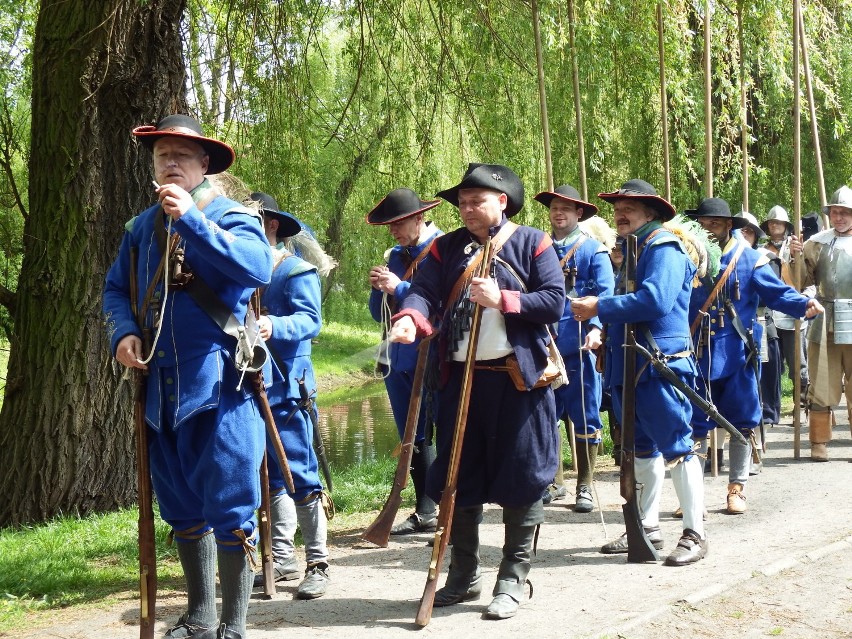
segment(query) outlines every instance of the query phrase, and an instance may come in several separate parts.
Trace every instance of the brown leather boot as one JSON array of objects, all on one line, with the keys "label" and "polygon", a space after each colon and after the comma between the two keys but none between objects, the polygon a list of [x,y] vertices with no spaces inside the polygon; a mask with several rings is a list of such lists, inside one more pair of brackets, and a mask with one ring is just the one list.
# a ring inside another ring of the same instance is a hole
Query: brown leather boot
[{"label": "brown leather boot", "polygon": [[816,410],[814,406],[809,413],[809,438],[811,445],[811,460],[816,461],[825,462],[829,460],[826,443],[830,441],[832,437],[831,424],[831,411]]},{"label": "brown leather boot", "polygon": [[743,485],[738,483],[731,483],[728,485],[727,506],[726,510],[730,514],[743,514],[747,508],[745,496],[743,494]]}]

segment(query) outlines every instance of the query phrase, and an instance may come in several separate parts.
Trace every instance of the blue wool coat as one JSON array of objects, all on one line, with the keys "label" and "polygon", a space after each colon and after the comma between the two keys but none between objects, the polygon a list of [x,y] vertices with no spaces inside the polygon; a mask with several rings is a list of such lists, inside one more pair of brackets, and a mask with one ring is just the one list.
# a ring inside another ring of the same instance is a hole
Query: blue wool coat
[{"label": "blue wool coat", "polygon": [[[768,258],[762,252],[746,246],[738,258],[734,269],[707,310],[708,316],[702,320],[709,328],[709,343],[698,350],[699,378],[710,382],[698,384],[698,391],[705,397],[709,395],[721,413],[737,428],[751,429],[760,423],[762,412],[758,390],[759,381],[752,364],[748,359],[748,346],[737,332],[731,316],[726,310],[725,300],[730,300],[746,331],[752,332],[754,344],[759,348],[762,329],[756,318],[758,306],[761,302],[770,308],[795,317],[804,317],[808,299],[783,282],[773,269]],[[731,262],[743,240],[734,235],[724,248],[717,277],[693,289],[690,304],[690,323],[695,320],[717,282]],[[703,411],[696,410],[692,421],[696,437],[704,437],[715,425]],[[701,330],[699,327],[693,336],[695,344],[699,344]]]},{"label": "blue wool coat", "polygon": [[[297,407],[300,397],[298,381],[303,377],[308,392],[315,392],[316,386],[311,357],[311,340],[319,334],[321,326],[321,285],[315,266],[286,251],[280,246],[273,249],[274,267],[271,283],[263,290],[261,300],[262,314],[267,316],[272,324],[272,336],[265,342],[272,356],[273,369],[272,384],[267,393],[279,433],[286,452],[295,487],[294,499],[299,502],[310,493],[321,489],[316,456],[313,447],[313,427],[309,414]],[[267,454],[269,461],[270,488],[274,493],[286,485],[274,449],[267,436]]]},{"label": "blue wool coat", "polygon": [[[179,542],[183,531],[196,528],[194,535],[213,529],[218,541],[238,542],[237,528],[250,538],[255,527],[254,512],[261,500],[258,474],[263,448],[263,426],[248,383],[237,391],[238,376],[233,361],[235,342],[181,289],[164,292],[160,282],[154,292],[162,302],[162,326],[147,377],[146,420],[150,426],[149,447],[152,478],[162,517],[176,530]],[[213,288],[238,319],[245,318],[248,300],[255,288],[269,282],[272,260],[258,215],[219,195],[201,211],[195,205],[173,224],[173,232],[179,233],[189,268]],[[154,234],[154,223],[164,215],[160,206],[154,205],[129,222],[117,258],[107,273],[103,299],[104,316],[113,354],[122,337],[142,334],[132,315],[129,283],[132,246],[138,249],[136,265],[137,305],[139,309],[162,256]],[[206,180],[191,192],[195,202],[206,196],[211,187]],[[244,552],[240,545],[221,546],[228,552]]]},{"label": "blue wool coat", "polygon": [[[437,236],[442,235],[441,231],[429,223],[429,227],[432,231],[423,241],[414,246],[408,246],[396,245],[391,249],[387,259],[387,266],[389,270],[402,280],[396,288],[392,296],[388,296],[391,316],[398,311],[408,293],[411,283],[411,277],[407,281],[402,279],[408,268],[408,264],[419,256]],[[391,371],[413,373],[416,367],[418,339],[412,344],[405,344],[393,343],[389,345],[388,353]],[[371,315],[376,322],[382,322],[382,312],[383,292],[374,288],[370,291],[369,308]],[[424,262],[429,259],[428,253],[424,258]]]},{"label": "blue wool coat", "polygon": [[[461,507],[489,502],[510,506],[527,505],[539,499],[543,490],[553,478],[558,464],[559,444],[552,388],[546,387],[529,391],[517,391],[504,372],[474,371],[472,393],[459,474],[457,505]],[[494,275],[502,292],[506,332],[528,388],[532,387],[546,366],[548,336],[545,325],[559,321],[564,305],[564,280],[550,238],[536,229],[520,226],[504,245],[499,256],[524,282],[527,291],[504,264],[497,260]],[[464,227],[436,239],[431,248],[430,259],[421,266],[395,320],[402,315],[412,316],[420,336],[432,333],[433,327],[427,318],[436,313],[446,315],[450,292],[475,252],[467,248],[476,240]],[[437,423],[437,458],[427,476],[427,493],[438,501],[445,483],[458,403],[458,380],[464,364],[444,360],[444,379],[450,381],[441,391]],[[446,316],[441,321],[441,353],[447,352],[447,334],[453,318]]]},{"label": "blue wool coat", "polygon": [[[661,227],[660,221],[651,221],[636,232],[640,252],[637,263],[636,290],[632,293],[623,293],[598,299],[598,316],[607,326],[607,353],[604,382],[612,391],[614,407],[620,412],[624,381],[624,327],[626,323],[637,323],[636,340],[650,350],[643,328],[649,330],[662,352],[672,355],[691,351],[688,318],[688,310],[695,268],[678,239],[670,232],[662,230],[645,243],[652,232]],[[642,458],[661,454],[668,460],[687,454],[692,449],[691,404],[679,393],[674,391],[670,382],[661,377],[637,355],[637,371],[641,371],[636,384],[636,454]],[[668,363],[685,384],[692,387],[695,373],[694,359],[690,356],[671,359]],[[623,276],[621,272],[616,282],[617,292]]]},{"label": "blue wool coat", "polygon": [[[226,334],[184,291],[169,291],[162,317],[162,327],[148,378],[148,401],[146,415],[149,424],[157,430],[161,427],[164,405],[168,395],[175,395],[174,412],[169,418],[177,428],[192,414],[218,406],[224,392],[220,385],[222,367],[231,364],[236,341]],[[219,196],[201,211],[195,205],[173,224],[172,231],[179,234],[185,247],[186,263],[211,287],[239,320],[245,319],[248,300],[255,289],[270,280],[272,261],[259,219],[248,210],[232,200]],[[127,224],[117,259],[107,273],[103,299],[103,308],[112,354],[122,338],[130,334],[142,337],[131,311],[129,287],[131,247],[137,247],[137,307],[141,308],[146,291],[161,259],[161,253],[154,235],[154,223],[163,210],[158,204],[147,209]],[[160,367],[174,368],[175,377],[173,385],[163,389],[156,371]],[[191,193],[196,201],[211,187],[206,180]],[[154,292],[161,300],[165,297],[160,283]]]},{"label": "blue wool coat", "polygon": [[[400,440],[404,435],[410,400],[413,390],[414,373],[416,368],[420,338],[411,344],[389,343],[387,353],[389,364],[380,366]],[[436,237],[443,233],[428,221],[427,231],[416,246],[407,246],[397,245],[391,249],[388,257],[387,268],[402,280],[397,286],[393,295],[387,298],[391,314],[397,312],[408,293],[413,275],[422,264],[430,259],[427,253],[408,279],[403,279],[408,269],[408,264],[417,259]],[[415,444],[424,441],[426,437],[426,428],[437,401],[436,394],[424,388],[415,436]],[[372,288],[369,300],[369,308],[374,321],[382,322],[383,292]]]},{"label": "blue wool coat", "polygon": [[[575,434],[591,443],[599,443],[602,426],[600,410],[602,392],[600,375],[595,369],[596,359],[594,354],[582,350],[589,327],[603,328],[599,317],[594,317],[582,324],[574,319],[570,299],[571,291],[566,291],[564,310],[558,326],[557,346],[563,358],[570,383],[555,389],[557,416],[568,416],[572,423]],[[581,238],[586,238],[562,266],[568,288],[568,273],[572,268],[576,269],[574,284],[576,296],[612,296],[614,287],[614,279],[611,262],[606,247],[577,228],[563,243],[553,242],[560,263]]]}]

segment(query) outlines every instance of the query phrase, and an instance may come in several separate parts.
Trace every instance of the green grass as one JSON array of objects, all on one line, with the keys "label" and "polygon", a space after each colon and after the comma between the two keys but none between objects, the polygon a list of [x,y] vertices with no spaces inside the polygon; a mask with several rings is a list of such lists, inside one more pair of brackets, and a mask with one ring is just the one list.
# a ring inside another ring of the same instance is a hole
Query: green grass
[{"label": "green grass", "polygon": [[[135,507],[112,513],[81,518],[62,517],[43,524],[0,530],[0,629],[9,630],[22,627],[40,615],[71,606],[104,605],[116,600],[119,594],[136,588],[138,571],[136,536],[138,512]],[[396,460],[388,457],[334,474],[337,489],[333,495],[337,514],[329,524],[330,534],[359,531],[367,526],[386,499],[396,466]],[[182,588],[183,579],[175,548],[167,544],[168,526],[156,516],[159,589],[163,592]],[[410,485],[403,493],[403,510],[414,506],[413,489]]]},{"label": "green grass", "polygon": [[360,327],[333,322],[325,322],[319,336],[313,341],[312,356],[316,376],[338,376],[373,370],[373,349],[379,343],[381,334],[377,324],[368,328]]}]

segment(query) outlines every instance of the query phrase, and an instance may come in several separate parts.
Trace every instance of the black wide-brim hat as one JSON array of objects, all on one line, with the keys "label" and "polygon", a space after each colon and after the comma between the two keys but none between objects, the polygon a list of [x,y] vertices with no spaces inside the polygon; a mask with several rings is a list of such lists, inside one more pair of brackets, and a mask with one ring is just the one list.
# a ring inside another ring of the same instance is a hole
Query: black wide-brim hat
[{"label": "black wide-brim hat", "polygon": [[732,228],[736,229],[746,227],[749,223],[748,219],[741,216],[733,216],[731,212],[728,204],[724,199],[712,197],[703,199],[697,209],[685,211],[685,215],[690,218],[696,220],[701,217],[712,217],[732,220]]},{"label": "black wide-brim hat", "polygon": [[164,137],[176,137],[194,142],[203,147],[209,158],[207,174],[215,174],[223,172],[231,166],[235,159],[235,154],[232,148],[224,142],[204,136],[201,127],[197,121],[189,116],[181,114],[174,114],[165,117],[158,122],[156,126],[140,126],[133,129],[133,135],[138,138],[145,147],[152,151],[155,142]]},{"label": "black wide-brim hat", "polygon": [[395,189],[386,195],[366,216],[367,223],[374,225],[386,225],[432,209],[440,204],[441,200],[424,201],[411,189],[402,187]]},{"label": "black wide-brim hat", "polygon": [[301,223],[293,216],[287,212],[279,210],[277,202],[272,196],[262,192],[254,192],[250,194],[250,198],[260,204],[260,210],[264,216],[269,216],[279,221],[279,227],[276,233],[277,237],[291,237],[297,235],[302,229]]},{"label": "black wide-brim hat", "polygon": [[455,186],[437,193],[436,197],[442,198],[457,207],[459,203],[458,194],[459,189],[474,188],[482,188],[504,193],[507,197],[507,203],[504,213],[508,219],[517,213],[523,208],[524,200],[524,190],[523,183],[514,171],[505,166],[496,164],[470,163],[460,183]]},{"label": "black wide-brim hat", "polygon": [[554,191],[543,191],[534,196],[534,199],[549,208],[554,198],[558,198],[570,202],[583,209],[583,213],[578,220],[583,221],[597,214],[598,207],[581,199],[579,192],[573,186],[566,184],[555,188]]},{"label": "black wide-brim hat", "polygon": [[598,197],[610,203],[620,199],[636,199],[657,211],[660,215],[663,221],[668,221],[674,218],[676,212],[673,206],[666,200],[658,195],[655,188],[646,181],[639,179],[631,179],[624,183],[618,191],[599,193]]}]

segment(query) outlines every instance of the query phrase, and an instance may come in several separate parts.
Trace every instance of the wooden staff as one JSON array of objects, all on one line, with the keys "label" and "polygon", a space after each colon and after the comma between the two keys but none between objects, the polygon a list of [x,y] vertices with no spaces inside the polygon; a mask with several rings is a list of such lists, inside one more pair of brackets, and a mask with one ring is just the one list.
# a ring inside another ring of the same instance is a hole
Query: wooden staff
[{"label": "wooden staff", "polygon": [[[711,59],[712,55],[711,44],[711,15],[710,0],[705,0],[704,31],[704,58],[705,116],[705,197],[713,197],[714,192],[713,185],[713,137],[712,114],[712,73]],[[708,443],[708,452],[711,462],[711,476],[718,477],[718,459],[715,452],[718,438],[717,430],[713,429],[709,434]]]},{"label": "wooden staff", "polygon": [[710,0],[705,0],[704,31],[704,74],[705,96],[705,197],[713,197],[713,150],[712,141],[712,95],[711,88],[712,84],[711,69],[711,29]]},{"label": "wooden staff", "polygon": [[[801,124],[799,39],[800,34],[801,10],[800,0],[794,0],[793,9],[793,77],[794,111],[793,201],[793,222],[795,233],[801,236]],[[794,459],[800,459],[801,422],[801,411],[800,407],[801,393],[800,375],[801,361],[801,320],[796,319],[794,323],[794,356],[793,369],[794,373],[793,396]],[[801,268],[802,260],[800,255],[799,259],[792,260],[790,265],[793,272],[793,281],[801,283]]]},{"label": "wooden staff", "polygon": [[820,215],[823,221],[824,228],[829,228],[828,216],[822,211],[827,204],[827,198],[821,153],[821,149],[818,128],[815,103],[813,95],[812,76],[809,62],[808,47],[803,16],[800,11],[799,18],[799,31],[802,61],[804,69],[810,119],[816,164],[818,186],[820,198]]},{"label": "wooden staff", "polygon": [[537,0],[532,0],[532,17],[535,42],[541,121],[545,158],[546,171],[548,190],[553,192],[554,186],[551,153],[551,148],[546,97],[545,81],[543,65],[543,55],[541,42],[538,7]]},{"label": "wooden staff", "polygon": [[[459,470],[470,399],[483,306],[474,303],[469,335],[468,346],[465,360],[446,481],[439,507],[439,513],[426,584],[415,619],[416,625],[425,626],[430,622],[437,587],[437,583],[447,546],[449,542],[456,497]],[[489,238],[483,248],[483,259],[477,271],[476,277],[488,277],[493,254],[493,241]]]},{"label": "wooden staff", "polygon": [[588,202],[587,176],[586,175],[584,141],[582,116],[578,69],[577,54],[575,43],[575,24],[576,20],[573,0],[568,0],[569,18],[569,45],[571,53],[573,94],[574,100],[576,129],[578,152],[578,160],[581,189],[582,199]]},{"label": "wooden staff", "polygon": [[667,94],[665,68],[664,37],[664,28],[662,8],[662,2],[658,2],[656,11],[657,15],[658,46],[659,60],[660,88],[661,114],[661,118],[663,141],[663,150],[664,168],[666,200],[671,200],[671,183],[670,166],[669,143],[669,132],[667,114]]},{"label": "wooden staff", "polygon": [[747,103],[743,24],[743,0],[739,0],[737,7],[737,19],[740,72],[739,76],[740,90],[741,147],[742,163],[742,186],[743,190],[742,201],[743,211],[750,211],[749,204],[749,163],[748,138],[749,134],[747,118]]}]

